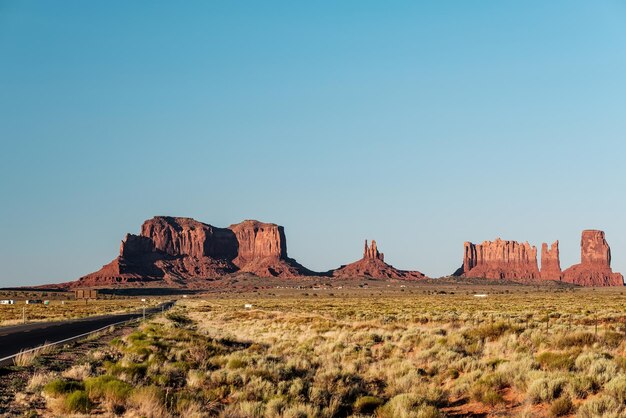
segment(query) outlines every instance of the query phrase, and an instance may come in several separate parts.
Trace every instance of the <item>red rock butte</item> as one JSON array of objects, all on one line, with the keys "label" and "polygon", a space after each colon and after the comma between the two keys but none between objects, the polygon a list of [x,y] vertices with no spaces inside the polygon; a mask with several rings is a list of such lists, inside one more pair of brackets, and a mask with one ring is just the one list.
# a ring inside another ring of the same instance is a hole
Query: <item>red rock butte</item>
[{"label": "red rock butte", "polygon": [[263,277],[293,277],[314,274],[287,256],[287,246],[283,227],[274,224],[248,220],[223,229],[188,218],[158,216],[143,223],[140,235],[127,234],[121,244],[119,256],[96,272],[89,274],[69,284],[74,287],[131,284],[143,285],[152,282],[161,282],[167,285],[180,286],[188,285],[195,280],[216,278],[228,274],[238,272],[246,272]]},{"label": "red rock butte", "polygon": [[427,278],[424,274],[418,271],[410,271],[400,270],[384,262],[384,254],[379,252],[377,246],[376,241],[372,240],[370,247],[365,239],[364,253],[362,259],[350,264],[341,267],[331,272],[334,277],[341,278],[357,278],[362,277],[380,279],[396,279],[413,280]]},{"label": "red rock butte", "polygon": [[623,274],[613,272],[610,266],[611,262],[611,252],[603,231],[595,230],[586,230],[582,232],[581,245],[581,263],[572,266],[563,272],[563,281],[584,286],[623,286]]},{"label": "red rock butte", "polygon": [[539,279],[540,275],[537,265],[537,252],[536,247],[532,246],[528,243],[519,243],[515,241],[506,241],[499,238],[494,241],[486,241],[481,244],[474,244],[470,242],[464,242],[464,257],[462,271],[462,275],[466,277],[480,277],[492,279],[529,280]]},{"label": "red rock butte", "polygon": [[519,243],[515,241],[506,241],[499,239],[492,241],[486,241],[481,244],[465,243],[463,265],[455,274],[465,277],[494,279],[495,280],[504,279],[523,282],[535,282],[539,280],[553,280],[566,282],[584,286],[623,286],[623,276],[619,273],[613,273],[610,265],[611,257],[610,248],[607,242],[603,231],[593,230],[586,230],[582,232],[581,247],[581,262],[561,272],[559,255],[558,240],[549,247],[546,243],[542,243],[541,262],[541,272],[537,267],[537,248],[527,243]]}]

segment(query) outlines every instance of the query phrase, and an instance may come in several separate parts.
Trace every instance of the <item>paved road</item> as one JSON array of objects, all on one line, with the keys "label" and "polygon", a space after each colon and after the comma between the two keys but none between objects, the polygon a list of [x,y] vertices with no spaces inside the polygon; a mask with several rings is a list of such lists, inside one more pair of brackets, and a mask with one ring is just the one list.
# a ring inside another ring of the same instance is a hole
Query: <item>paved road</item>
[{"label": "paved road", "polygon": [[[60,341],[105,327],[109,325],[128,320],[142,317],[143,313],[142,310],[134,313],[96,316],[73,320],[52,322],[41,322],[14,326],[0,327],[0,359],[13,355],[25,349],[32,348],[48,343]],[[146,309],[146,315],[148,315],[159,312],[163,309],[169,309],[173,304],[173,302],[167,302],[155,307]]]}]

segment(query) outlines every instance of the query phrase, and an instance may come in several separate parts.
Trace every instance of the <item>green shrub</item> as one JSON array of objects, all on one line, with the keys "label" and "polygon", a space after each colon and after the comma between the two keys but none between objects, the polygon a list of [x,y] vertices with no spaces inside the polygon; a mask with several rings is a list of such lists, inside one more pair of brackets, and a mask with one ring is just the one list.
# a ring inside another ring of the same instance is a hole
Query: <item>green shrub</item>
[{"label": "green shrub", "polygon": [[88,413],[91,408],[91,404],[88,396],[86,392],[82,390],[76,390],[67,396],[64,401],[64,406],[66,411],[72,413]]},{"label": "green shrub", "polygon": [[82,390],[85,388],[82,382],[73,381],[69,381],[61,379],[55,379],[44,386],[43,391],[47,394],[51,396],[58,396],[66,394],[72,392]]},{"label": "green shrub", "polygon": [[114,404],[124,404],[132,392],[132,387],[127,383],[108,375],[103,375],[92,378],[85,379],[85,389],[91,399],[96,399],[103,398]]},{"label": "green shrub", "polygon": [[239,369],[243,368],[247,366],[247,362],[245,360],[238,358],[232,358],[228,361],[227,365],[227,369]]},{"label": "green shrub", "polygon": [[354,401],[353,408],[354,412],[364,414],[370,414],[374,412],[377,408],[384,404],[383,400],[377,397],[373,396],[363,396]]},{"label": "green shrub", "polygon": [[557,370],[570,371],[574,367],[575,361],[575,356],[569,353],[562,353],[552,352],[546,351],[536,356],[536,360],[544,370]]}]

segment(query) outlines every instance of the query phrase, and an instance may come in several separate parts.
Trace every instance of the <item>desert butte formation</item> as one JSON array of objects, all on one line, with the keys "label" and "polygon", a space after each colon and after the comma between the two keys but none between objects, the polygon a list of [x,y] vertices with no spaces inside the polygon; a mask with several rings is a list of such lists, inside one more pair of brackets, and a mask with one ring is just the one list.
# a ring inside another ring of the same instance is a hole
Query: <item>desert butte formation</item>
[{"label": "desert butte formation", "polygon": [[453,274],[459,276],[476,278],[505,279],[526,282],[535,282],[543,280],[555,280],[583,286],[623,286],[623,276],[619,273],[614,273],[610,267],[611,257],[611,252],[603,231],[595,230],[586,230],[582,232],[581,245],[581,262],[563,271],[560,266],[558,240],[549,247],[546,243],[542,243],[541,264],[541,270],[537,266],[537,249],[526,242],[506,241],[499,239],[492,241],[486,241],[481,244],[465,243],[463,266]]},{"label": "desert butte formation", "polygon": [[[244,273],[262,277],[292,278],[306,276],[322,276],[338,278],[363,278],[410,280],[427,279],[425,275],[417,271],[404,271],[387,264],[374,241],[369,246],[366,240],[362,259],[334,270],[323,273],[316,273],[304,267],[288,256],[284,227],[275,224],[249,220],[222,229],[190,218],[158,216],[144,222],[139,235],[127,234],[121,244],[119,256],[99,270],[60,286],[67,287],[152,286],[201,287],[208,280]],[[622,274],[612,272],[610,265],[610,250],[602,231],[589,230],[583,232],[581,244],[581,263],[561,271],[557,241],[550,247],[543,245],[541,271],[537,265],[537,250],[527,243],[499,240],[480,244],[464,243],[464,265],[456,272],[456,276],[535,283],[547,280],[561,281],[586,286],[612,286],[623,285]]]},{"label": "desert butte formation", "polygon": [[71,287],[94,286],[141,285],[155,282],[172,286],[186,286],[203,279],[216,278],[237,272],[248,273],[263,277],[295,277],[314,274],[287,256],[287,246],[283,227],[273,224],[249,220],[222,229],[189,218],[158,216],[143,223],[140,235],[127,234],[121,244],[119,256],[101,269],[67,285]]},{"label": "desert butte formation", "polygon": [[362,259],[350,264],[342,266],[338,269],[329,272],[334,277],[343,278],[366,277],[384,279],[403,279],[407,280],[416,279],[423,279],[427,277],[419,271],[409,271],[399,270],[384,262],[384,254],[379,252],[375,241],[373,239],[370,247],[366,239],[364,250],[364,254]]},{"label": "desert butte formation", "polygon": [[366,240],[363,258],[356,262],[325,273],[316,273],[304,267],[288,256],[284,228],[275,224],[249,220],[222,229],[188,218],[158,216],[143,223],[140,235],[127,234],[121,244],[119,256],[96,272],[87,275],[74,282],[66,283],[67,287],[140,286],[154,284],[172,286],[201,286],[203,281],[238,273],[248,273],[261,277],[275,277],[290,278],[304,276],[326,276],[342,278],[357,277],[367,277],[385,279],[415,279],[426,278],[421,272],[399,270],[384,262],[384,255],[379,253],[374,240],[370,248]]}]

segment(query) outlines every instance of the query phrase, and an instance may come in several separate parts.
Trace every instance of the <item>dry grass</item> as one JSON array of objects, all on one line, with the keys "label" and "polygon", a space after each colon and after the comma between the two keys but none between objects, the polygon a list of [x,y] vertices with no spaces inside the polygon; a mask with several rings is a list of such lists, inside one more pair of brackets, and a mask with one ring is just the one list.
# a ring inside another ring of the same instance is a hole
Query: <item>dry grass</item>
[{"label": "dry grass", "polygon": [[33,349],[25,350],[19,352],[14,359],[14,364],[19,367],[27,367],[32,365],[37,358],[42,355],[52,353],[55,349],[55,347],[46,343],[39,347]]},{"label": "dry grass", "polygon": [[[125,414],[129,416],[314,417],[376,416],[383,417],[503,416],[536,417],[565,416],[624,416],[626,412],[626,298],[618,291],[570,291],[527,293],[523,291],[476,298],[466,292],[360,297],[297,297],[285,298],[250,296],[202,299],[180,301],[172,313],[142,324],[135,332],[112,341],[108,347],[89,356],[90,365],[75,366],[62,374],[64,382],[49,383],[49,413],[88,408],[90,414]],[[245,303],[253,303],[254,309],[244,309]]]},{"label": "dry grass", "polygon": [[[127,298],[123,299],[105,299],[91,300],[87,302],[79,300],[50,300],[49,305],[39,304],[25,305],[23,300],[19,300],[13,305],[0,305],[0,326],[4,326],[20,324],[23,322],[23,309],[26,308],[26,318],[28,322],[49,321],[73,319],[96,315],[118,313],[122,313],[139,310],[143,305],[139,299],[135,298]],[[148,300],[145,306],[154,306],[162,301],[159,299],[153,298]]]}]

